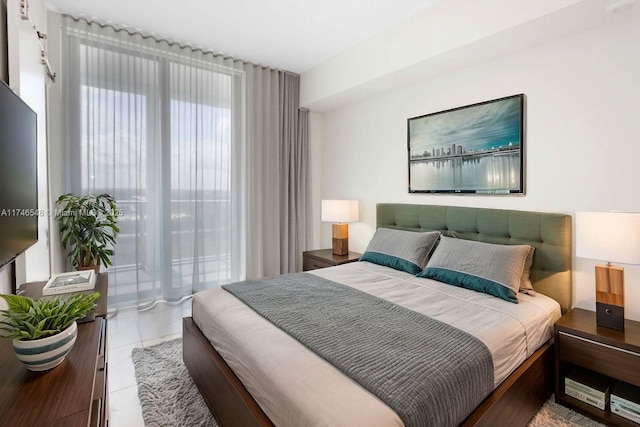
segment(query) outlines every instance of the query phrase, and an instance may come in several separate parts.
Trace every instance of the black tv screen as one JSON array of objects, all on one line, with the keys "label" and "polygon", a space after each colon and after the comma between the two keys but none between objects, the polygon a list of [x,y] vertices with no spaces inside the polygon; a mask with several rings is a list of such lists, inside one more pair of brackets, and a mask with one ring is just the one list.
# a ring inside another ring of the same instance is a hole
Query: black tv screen
[{"label": "black tv screen", "polygon": [[6,265],[32,245],[37,242],[38,236],[37,158],[37,114],[5,84],[0,81],[0,267]]}]

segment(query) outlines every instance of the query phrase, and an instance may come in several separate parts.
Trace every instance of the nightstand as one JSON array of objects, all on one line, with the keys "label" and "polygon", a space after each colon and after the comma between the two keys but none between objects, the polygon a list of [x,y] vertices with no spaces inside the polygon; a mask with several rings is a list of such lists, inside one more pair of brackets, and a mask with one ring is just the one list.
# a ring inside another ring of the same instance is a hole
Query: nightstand
[{"label": "nightstand", "polygon": [[555,390],[556,402],[585,414],[609,425],[638,426],[638,424],[612,413],[608,401],[604,411],[565,394],[565,378],[574,368],[585,369],[588,374],[601,374],[611,390],[618,380],[640,388],[640,322],[625,320],[625,330],[621,331],[597,326],[595,312],[581,309],[573,309],[555,323]]},{"label": "nightstand", "polygon": [[331,249],[322,249],[303,252],[303,271],[306,271],[323,268],[340,265],[352,262],[358,261],[361,255],[360,253],[350,251],[347,255],[342,256],[333,254]]}]

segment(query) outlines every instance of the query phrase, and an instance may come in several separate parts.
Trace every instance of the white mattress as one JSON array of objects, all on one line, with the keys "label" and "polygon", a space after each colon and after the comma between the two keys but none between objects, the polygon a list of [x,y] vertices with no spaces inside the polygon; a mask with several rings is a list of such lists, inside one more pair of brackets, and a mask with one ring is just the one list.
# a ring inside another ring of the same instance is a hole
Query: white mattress
[{"label": "white mattress", "polygon": [[[373,395],[291,337],[270,323],[223,289],[215,289],[197,293],[193,299],[193,319],[272,421],[279,426],[403,426],[402,422],[394,411]],[[425,279],[367,262],[358,262],[308,272],[361,290],[447,323],[475,336],[484,342],[494,358],[495,387],[551,337],[553,324],[560,316],[560,308],[557,302],[543,295],[532,296],[518,294],[519,304],[510,303],[492,296]]]}]

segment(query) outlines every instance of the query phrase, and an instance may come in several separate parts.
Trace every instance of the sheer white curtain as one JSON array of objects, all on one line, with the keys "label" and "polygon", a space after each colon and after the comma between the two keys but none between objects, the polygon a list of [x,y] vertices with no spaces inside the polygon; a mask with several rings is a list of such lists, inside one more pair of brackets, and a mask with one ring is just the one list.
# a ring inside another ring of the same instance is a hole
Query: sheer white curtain
[{"label": "sheer white curtain", "polygon": [[[65,155],[63,170],[67,190],[76,193],[111,193],[123,211],[113,267],[109,268],[109,300],[111,307],[147,306],[159,300],[176,301],[197,291],[247,277],[259,277],[299,270],[301,254],[309,238],[308,207],[306,112],[298,110],[299,76],[194,49],[114,27],[65,16],[64,21],[62,86],[64,91]],[[289,194],[292,178],[303,177],[295,184],[297,194]]]}]

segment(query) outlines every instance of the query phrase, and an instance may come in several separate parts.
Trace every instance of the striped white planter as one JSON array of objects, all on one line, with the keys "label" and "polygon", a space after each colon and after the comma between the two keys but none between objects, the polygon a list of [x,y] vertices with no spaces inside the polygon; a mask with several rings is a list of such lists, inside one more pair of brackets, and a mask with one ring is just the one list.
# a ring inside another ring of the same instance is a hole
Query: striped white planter
[{"label": "striped white planter", "polygon": [[77,334],[77,325],[74,321],[70,326],[58,334],[49,337],[33,340],[22,340],[14,339],[13,342],[14,351],[18,359],[31,371],[42,371],[50,369],[61,363],[72,348],[76,340]]}]

